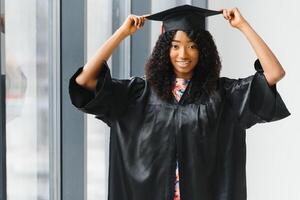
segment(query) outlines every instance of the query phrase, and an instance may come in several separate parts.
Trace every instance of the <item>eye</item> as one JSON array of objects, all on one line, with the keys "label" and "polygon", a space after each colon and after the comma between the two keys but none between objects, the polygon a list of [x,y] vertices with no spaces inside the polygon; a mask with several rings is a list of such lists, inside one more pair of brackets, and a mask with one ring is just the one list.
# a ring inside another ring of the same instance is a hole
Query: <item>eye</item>
[{"label": "eye", "polygon": [[174,49],[179,49],[179,45],[175,44],[171,44],[171,48]]},{"label": "eye", "polygon": [[188,46],[188,48],[193,49],[198,49],[197,45],[196,44],[192,44]]}]

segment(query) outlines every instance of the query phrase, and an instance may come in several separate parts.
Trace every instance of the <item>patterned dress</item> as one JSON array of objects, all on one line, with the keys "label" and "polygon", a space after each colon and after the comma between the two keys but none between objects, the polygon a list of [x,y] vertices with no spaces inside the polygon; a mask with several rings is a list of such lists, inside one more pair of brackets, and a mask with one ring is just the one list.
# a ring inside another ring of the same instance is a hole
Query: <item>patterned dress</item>
[{"label": "patterned dress", "polygon": [[[174,96],[179,103],[180,99],[184,93],[185,90],[188,85],[188,84],[190,80],[186,80],[182,78],[176,78],[175,83],[175,85],[172,91],[172,92]],[[178,163],[176,160],[176,169],[175,173],[176,173],[175,187],[175,191],[174,200],[180,200],[180,196],[179,179],[179,174]]]}]

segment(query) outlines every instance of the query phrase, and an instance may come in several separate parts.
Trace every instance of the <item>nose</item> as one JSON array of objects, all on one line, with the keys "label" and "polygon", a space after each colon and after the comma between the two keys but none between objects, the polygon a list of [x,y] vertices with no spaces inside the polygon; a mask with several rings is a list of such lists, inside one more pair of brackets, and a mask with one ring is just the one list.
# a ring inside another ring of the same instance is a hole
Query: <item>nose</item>
[{"label": "nose", "polygon": [[185,47],[181,47],[179,51],[179,56],[182,60],[183,59],[187,57],[187,52]]}]

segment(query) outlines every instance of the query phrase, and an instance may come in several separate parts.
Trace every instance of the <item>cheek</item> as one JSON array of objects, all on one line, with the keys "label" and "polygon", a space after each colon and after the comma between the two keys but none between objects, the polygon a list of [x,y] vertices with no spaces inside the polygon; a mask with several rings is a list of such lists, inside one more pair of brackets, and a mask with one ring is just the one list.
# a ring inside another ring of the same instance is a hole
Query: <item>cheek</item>
[{"label": "cheek", "polygon": [[174,58],[175,60],[177,55],[176,52],[172,51],[171,49],[169,55],[172,62],[173,62]]},{"label": "cheek", "polygon": [[199,60],[199,56],[200,57],[198,52],[194,52],[196,53],[192,54],[192,57],[195,64],[197,64]]}]

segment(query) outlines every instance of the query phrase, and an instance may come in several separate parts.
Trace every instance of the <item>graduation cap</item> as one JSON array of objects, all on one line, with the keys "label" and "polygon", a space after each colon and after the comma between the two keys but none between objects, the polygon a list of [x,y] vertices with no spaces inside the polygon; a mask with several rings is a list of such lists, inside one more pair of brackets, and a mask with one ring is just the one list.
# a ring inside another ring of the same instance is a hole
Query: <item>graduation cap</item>
[{"label": "graduation cap", "polygon": [[158,13],[147,16],[146,19],[158,21],[163,21],[163,26],[165,30],[165,31],[178,30],[198,30],[205,29],[205,18],[209,16],[220,14],[223,12],[221,11],[215,11],[197,7],[189,5],[182,5],[184,6],[180,6],[169,9]]}]

